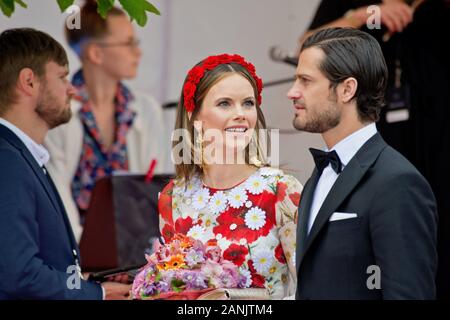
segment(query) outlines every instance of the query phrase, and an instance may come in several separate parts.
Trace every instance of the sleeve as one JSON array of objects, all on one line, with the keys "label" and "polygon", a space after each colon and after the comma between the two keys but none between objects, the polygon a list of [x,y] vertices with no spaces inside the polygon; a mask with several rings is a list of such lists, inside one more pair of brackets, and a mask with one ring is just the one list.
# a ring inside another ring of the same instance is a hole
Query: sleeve
[{"label": "sleeve", "polygon": [[381,286],[384,299],[435,299],[435,279],[437,264],[436,244],[437,240],[437,216],[435,199],[430,187],[423,177],[416,172],[392,176],[387,182],[385,188],[381,188],[375,196],[375,202],[369,216],[371,238],[376,262],[381,274]]},{"label": "sleeve", "polygon": [[72,228],[76,241],[79,242],[82,234],[83,229],[80,221],[80,217],[78,209],[73,197],[72,192],[70,187],[72,178],[69,174],[70,171],[67,164],[70,161],[67,159],[68,155],[65,144],[66,135],[65,126],[60,126],[49,131],[45,141],[45,146],[50,154],[50,160],[46,166],[54,182],[60,196],[63,202]]},{"label": "sleeve", "polygon": [[294,177],[290,175],[282,175],[277,184],[277,192],[276,215],[280,242],[289,270],[289,279],[287,296],[295,295],[296,284],[297,282],[295,262],[296,242],[296,233],[298,214],[298,205],[300,200],[301,192],[303,188],[299,181]]},{"label": "sleeve", "polygon": [[352,1],[346,0],[322,0],[319,5],[313,18],[309,26],[308,30],[313,30],[331,22],[340,18],[350,9],[356,9],[356,6],[352,4]]},{"label": "sleeve", "polygon": [[[8,298],[19,299],[101,299],[101,289],[100,285],[82,280],[77,276],[78,281],[71,282],[76,274],[58,270],[44,260],[40,251],[39,239],[40,223],[36,206],[36,188],[41,186],[36,186],[35,180],[27,176],[30,170],[23,170],[27,164],[16,154],[1,150],[0,159],[0,164],[3,171],[0,183],[0,299],[5,293]],[[69,283],[75,286],[71,290]]]},{"label": "sleeve", "polygon": [[159,196],[158,204],[159,218],[159,222],[160,232],[165,242],[169,242],[173,236],[175,231],[174,228],[173,218],[172,211],[172,198],[174,183],[173,179],[162,191]]}]

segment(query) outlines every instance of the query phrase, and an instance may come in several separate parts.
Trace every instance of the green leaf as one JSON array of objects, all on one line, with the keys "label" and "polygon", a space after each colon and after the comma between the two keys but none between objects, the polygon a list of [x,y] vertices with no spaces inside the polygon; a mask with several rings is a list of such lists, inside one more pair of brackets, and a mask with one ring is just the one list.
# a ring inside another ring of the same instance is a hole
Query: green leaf
[{"label": "green leaf", "polygon": [[61,12],[63,12],[74,3],[75,0],[57,0],[57,2],[61,10]]},{"label": "green leaf", "polygon": [[172,279],[171,283],[171,287],[173,291],[177,292],[181,292],[183,290],[182,286],[184,286],[184,282],[178,279]]},{"label": "green leaf", "polygon": [[152,4],[146,1],[145,0],[146,4],[145,10],[153,13],[159,16],[161,15],[159,10]]},{"label": "green leaf", "polygon": [[11,15],[14,11],[15,7],[14,4],[14,0],[0,0],[0,7],[4,15],[8,16],[6,17],[11,17]]},{"label": "green leaf", "polygon": [[116,0],[98,0],[97,3],[97,11],[100,15],[101,17],[105,19],[107,15],[107,13],[114,5],[114,1]]},{"label": "green leaf", "polygon": [[19,4],[21,7],[26,8],[27,8],[27,4],[25,3],[21,0],[15,0],[15,2]]},{"label": "green leaf", "polygon": [[158,10],[151,4],[146,0],[119,0],[124,10],[130,15],[131,21],[136,20],[139,26],[145,26],[147,20],[147,16],[146,11],[148,11],[158,15],[160,14]]}]

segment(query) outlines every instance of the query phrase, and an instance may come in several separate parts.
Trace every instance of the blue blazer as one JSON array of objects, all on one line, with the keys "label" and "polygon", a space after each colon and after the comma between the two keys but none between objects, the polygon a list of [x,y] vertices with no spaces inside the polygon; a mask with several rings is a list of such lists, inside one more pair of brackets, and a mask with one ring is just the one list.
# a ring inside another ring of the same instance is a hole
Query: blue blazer
[{"label": "blue blazer", "polygon": [[11,130],[0,124],[0,166],[1,170],[0,179],[0,299],[102,299],[102,290],[99,284],[82,280],[79,286],[74,288],[74,272],[67,268],[76,264],[74,251],[79,256],[78,247],[75,240],[63,205],[54,185],[41,168],[21,140]]}]

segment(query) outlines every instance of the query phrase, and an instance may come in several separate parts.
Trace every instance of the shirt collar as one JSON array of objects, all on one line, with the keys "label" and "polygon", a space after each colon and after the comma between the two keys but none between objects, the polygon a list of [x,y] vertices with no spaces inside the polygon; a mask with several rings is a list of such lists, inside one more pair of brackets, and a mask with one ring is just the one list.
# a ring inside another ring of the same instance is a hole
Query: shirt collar
[{"label": "shirt collar", "polygon": [[41,168],[49,161],[50,157],[49,153],[43,145],[38,144],[27,135],[21,130],[13,124],[2,118],[0,118],[0,123],[12,131],[25,145],[29,151],[38,163]]},{"label": "shirt collar", "polygon": [[348,136],[335,145],[331,150],[335,150],[340,158],[343,167],[345,167],[358,151],[371,137],[377,133],[377,131],[375,123],[371,123]]}]

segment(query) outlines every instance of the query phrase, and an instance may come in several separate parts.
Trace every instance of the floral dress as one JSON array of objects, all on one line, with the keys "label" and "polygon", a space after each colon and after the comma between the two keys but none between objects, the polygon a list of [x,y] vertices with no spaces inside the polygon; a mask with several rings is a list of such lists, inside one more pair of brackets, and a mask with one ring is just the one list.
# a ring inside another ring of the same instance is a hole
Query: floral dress
[{"label": "floral dress", "polygon": [[194,176],[187,185],[181,180],[172,180],[161,193],[159,198],[160,230],[166,243],[178,232],[206,242],[215,240],[222,251],[222,258],[230,261],[239,267],[241,273],[247,277],[246,287],[266,287],[274,300],[295,294],[296,278],[295,257],[297,212],[302,186],[293,176],[284,174],[281,170],[268,167],[259,169],[243,182],[230,189],[217,189],[206,187],[198,176]]}]

